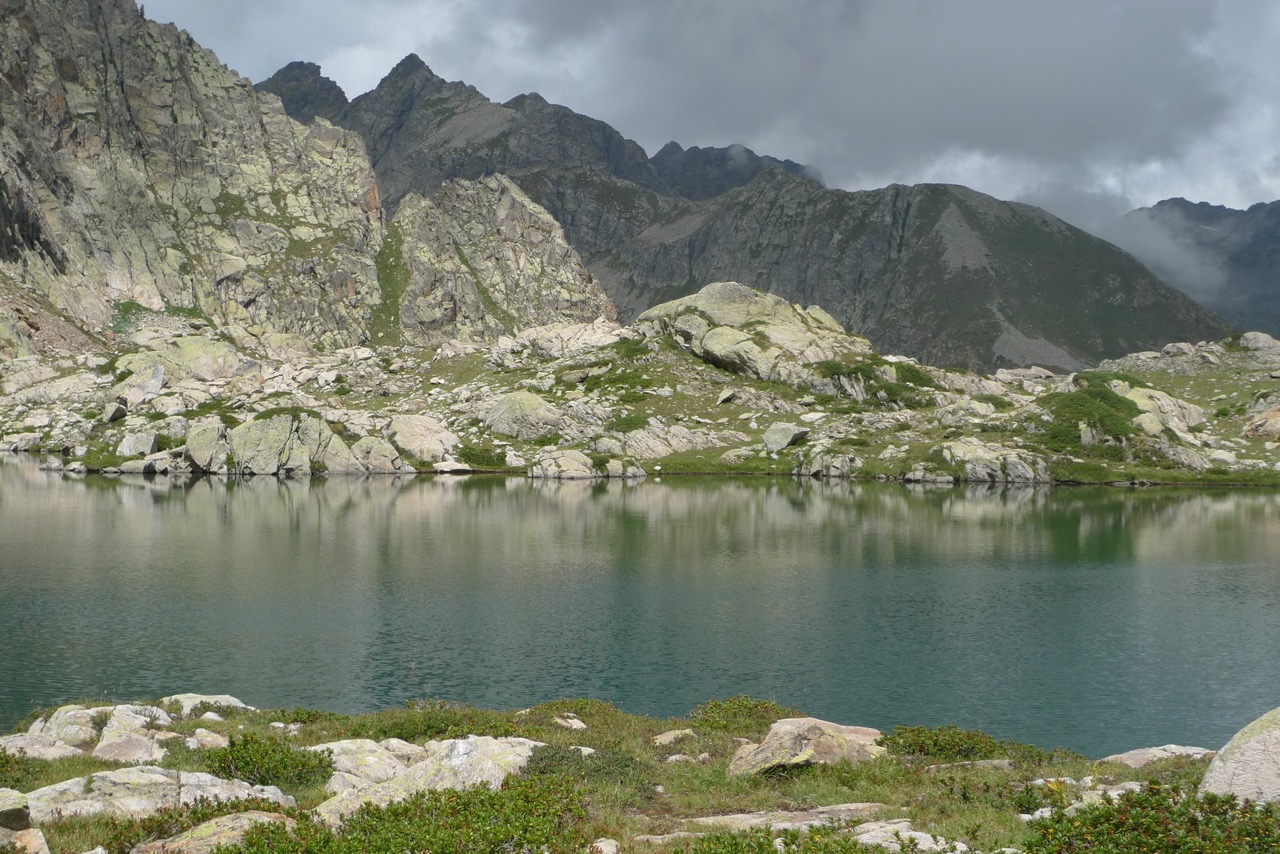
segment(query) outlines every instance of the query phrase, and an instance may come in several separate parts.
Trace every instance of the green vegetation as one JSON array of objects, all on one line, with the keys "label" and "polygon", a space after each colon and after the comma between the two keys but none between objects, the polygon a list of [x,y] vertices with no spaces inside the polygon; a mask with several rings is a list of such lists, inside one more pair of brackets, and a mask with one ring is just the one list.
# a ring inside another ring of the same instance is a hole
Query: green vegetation
[{"label": "green vegetation", "polygon": [[375,259],[378,282],[381,293],[381,302],[372,310],[369,327],[372,344],[378,345],[398,343],[401,337],[401,302],[410,282],[410,270],[404,256],[404,236],[402,228],[395,222],[388,226],[383,242]]},{"label": "green vegetation", "polygon": [[505,451],[476,445],[463,445],[455,453],[456,458],[475,469],[484,470],[503,470],[507,468]]},{"label": "green vegetation", "polygon": [[262,736],[249,731],[239,736],[231,735],[229,747],[211,749],[206,756],[207,766],[212,773],[228,778],[240,779],[253,785],[272,785],[288,788],[303,787],[324,783],[331,774],[331,758],[327,752],[300,750],[279,737]]},{"label": "green vegetation", "polygon": [[1233,797],[1208,794],[1201,796],[1181,787],[1150,784],[1138,792],[1126,792],[1115,800],[1089,805],[1072,814],[1057,812],[1032,824],[1033,835],[1024,848],[1028,854],[1063,854],[1086,851],[1096,854],[1251,854],[1276,851],[1280,844],[1280,810],[1275,805],[1261,808]]},{"label": "green vegetation", "polygon": [[[1036,437],[1043,446],[1053,451],[1082,453],[1087,449],[1083,442],[1081,425],[1094,433],[1098,440],[1123,440],[1136,432],[1130,420],[1140,415],[1140,410],[1134,402],[1117,394],[1109,385],[1110,377],[1101,372],[1085,373],[1076,375],[1077,391],[1052,393],[1040,399],[1040,404],[1053,416],[1053,421]],[[1105,445],[1090,445],[1087,451],[1094,455],[1114,455],[1115,451],[1108,452]]]},{"label": "green vegetation", "polygon": [[606,424],[606,429],[622,433],[632,432],[642,429],[648,425],[649,421],[649,416],[638,413],[623,415],[619,415]]},{"label": "green vegetation", "polygon": [[[725,770],[741,739],[759,740],[775,720],[803,713],[770,700],[738,696],[701,703],[686,718],[662,720],[630,714],[597,700],[557,700],[516,713],[424,699],[373,714],[351,715],[304,709],[216,709],[225,721],[198,720],[202,708],[172,726],[177,733],[208,727],[231,737],[227,748],[195,752],[172,740],[163,767],[208,772],[277,786],[298,799],[299,810],[263,803],[203,804],[163,811],[147,819],[100,816],[56,819],[42,826],[54,852],[84,852],[100,844],[113,853],[173,835],[218,815],[253,808],[286,813],[298,823],[293,832],[280,825],[259,825],[234,852],[311,852],[428,850],[583,851],[589,839],[675,831],[694,816],[809,807],[847,802],[876,802],[888,805],[881,818],[910,818],[914,827],[988,852],[1010,844],[1035,852],[1147,850],[1118,847],[1090,849],[1064,847],[1068,840],[1133,840],[1133,829],[1169,827],[1188,839],[1212,827],[1216,837],[1278,841],[1275,810],[1254,812],[1226,799],[1197,800],[1187,794],[1203,773],[1208,760],[1170,759],[1138,772],[1121,765],[1100,765],[1063,751],[1052,752],[954,727],[898,727],[883,737],[890,754],[867,762],[797,768],[760,776],[729,777]],[[327,798],[328,754],[301,748],[345,738],[399,738],[415,743],[470,734],[526,737],[545,743],[502,788],[425,793],[384,808],[365,806],[338,830],[321,825],[305,811]],[[1078,786],[1031,784],[1034,779],[1092,775],[1155,782],[1147,793],[1026,825],[1018,816],[1045,806],[1062,807],[1079,797]],[[0,754],[0,785],[26,790],[114,767],[89,757],[45,762]],[[657,850],[773,852],[767,831],[714,835]],[[805,851],[855,851],[845,828],[833,825],[783,839]],[[1013,767],[958,765],[926,772],[925,764],[1010,756]],[[676,728],[693,732],[669,747],[655,746],[653,736]],[[571,732],[554,721],[567,715],[579,717],[589,728]],[[1270,848],[1149,848],[1149,850],[1233,852]],[[676,752],[702,757],[701,761],[665,762]],[[296,726],[296,734],[285,736],[271,722]]]},{"label": "green vegetation", "polygon": [[567,854],[585,849],[586,807],[580,794],[569,783],[556,779],[512,779],[496,792],[482,786],[462,791],[420,793],[385,807],[366,805],[344,822],[339,832],[303,815],[294,832],[279,824],[262,824],[252,828],[241,845],[218,849],[224,854],[284,854],[295,851],[334,854],[401,851],[516,852]]}]

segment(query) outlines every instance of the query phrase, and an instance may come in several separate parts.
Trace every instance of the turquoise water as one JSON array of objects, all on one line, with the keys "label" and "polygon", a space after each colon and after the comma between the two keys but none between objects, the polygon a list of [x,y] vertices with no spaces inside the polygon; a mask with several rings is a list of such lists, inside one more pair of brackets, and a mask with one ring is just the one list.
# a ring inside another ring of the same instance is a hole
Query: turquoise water
[{"label": "turquoise water", "polygon": [[777,700],[829,720],[873,726],[955,723],[1049,747],[1063,745],[1092,755],[1173,742],[1219,747],[1241,726],[1280,701],[1280,494],[1271,491],[957,488],[922,490],[899,485],[754,479],[671,479],[633,484],[535,483],[517,478],[254,481],[63,478],[14,457],[0,457],[0,728],[37,708],[82,698],[138,699],[185,691],[231,693],[258,707],[303,706],[358,712],[431,697],[511,709],[562,696],[592,696],[644,714],[676,715],[707,699],[745,693]]}]

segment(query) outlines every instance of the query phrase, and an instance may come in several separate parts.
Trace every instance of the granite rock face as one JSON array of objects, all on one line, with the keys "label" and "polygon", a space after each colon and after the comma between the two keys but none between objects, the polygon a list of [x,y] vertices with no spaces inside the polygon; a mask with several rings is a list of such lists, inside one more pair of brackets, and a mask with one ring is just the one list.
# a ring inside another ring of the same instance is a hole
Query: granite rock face
[{"label": "granite rock face", "polygon": [[1231,794],[1241,799],[1250,799],[1260,803],[1280,802],[1280,709],[1276,709],[1255,720],[1239,732],[1217,753],[1206,772],[1200,786],[1200,791],[1218,794]]},{"label": "granite rock face", "polygon": [[374,258],[383,238],[376,181],[359,137],[322,122],[304,126],[287,117],[277,97],[260,93],[175,27],[145,20],[133,0],[89,0],[68,5],[47,0],[22,0],[6,11],[5,39],[0,40],[0,66],[14,70],[11,84],[0,89],[0,122],[8,131],[0,152],[0,245],[0,278],[32,292],[54,310],[104,336],[123,305],[134,303],[157,311],[171,307],[204,315],[222,324],[296,333],[333,347],[357,342],[366,327],[371,307],[380,301]]},{"label": "granite rock face", "polygon": [[438,345],[455,338],[465,342],[490,343],[527,327],[615,318],[612,305],[566,240],[559,224],[508,178],[497,174],[473,181],[457,180],[446,183],[431,200],[412,194],[402,200],[390,227],[392,253],[398,250],[406,281],[399,297],[400,330],[407,341],[423,345]]}]

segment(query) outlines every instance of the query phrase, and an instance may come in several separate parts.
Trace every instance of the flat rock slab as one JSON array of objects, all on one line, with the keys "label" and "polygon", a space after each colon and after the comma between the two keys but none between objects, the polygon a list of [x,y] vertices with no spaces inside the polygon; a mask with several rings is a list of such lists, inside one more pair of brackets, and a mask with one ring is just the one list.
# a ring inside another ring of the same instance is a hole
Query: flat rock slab
[{"label": "flat rock slab", "polygon": [[932,835],[914,830],[907,819],[877,822],[869,822],[854,829],[853,836],[862,845],[877,846],[889,851],[897,852],[904,851],[904,842],[909,850],[920,852],[969,852],[969,848],[961,842],[951,842]]},{"label": "flat rock slab", "polygon": [[764,740],[759,744],[746,744],[739,748],[730,761],[728,772],[730,776],[766,772],[773,769],[818,764],[832,764],[844,760],[856,763],[872,759],[885,753],[886,749],[876,744],[882,733],[872,728],[840,725],[814,718],[790,718],[774,722]]},{"label": "flat rock slab", "polygon": [[240,843],[249,829],[260,823],[283,823],[291,830],[296,826],[296,822],[282,814],[254,810],[215,818],[174,837],[145,844],[133,849],[132,854],[209,854],[219,847],[236,845]]},{"label": "flat rock slab", "polygon": [[407,765],[385,747],[369,739],[349,739],[312,746],[306,749],[317,752],[328,751],[332,757],[332,767],[335,772],[359,778],[369,784],[383,783],[402,775],[407,769]]},{"label": "flat rock slab", "polygon": [[767,827],[776,830],[802,830],[837,822],[868,819],[887,807],[880,803],[845,803],[801,811],[773,811],[692,818],[687,824],[708,828],[738,831]]},{"label": "flat rock slab", "polygon": [[138,817],[149,815],[163,808],[192,804],[201,799],[224,801],[254,797],[267,799],[284,806],[295,806],[294,799],[273,786],[252,786],[239,780],[225,780],[206,773],[182,772],[151,766],[138,766],[76,778],[27,793],[32,822],[39,825],[58,815],[93,815],[101,813]]},{"label": "flat rock slab", "polygon": [[202,704],[240,709],[248,711],[255,711],[254,707],[250,706],[233,696],[224,694],[218,695],[210,695],[194,693],[183,693],[169,696],[161,699],[161,703],[167,705],[175,704],[179,706],[183,717],[189,717],[196,706]]},{"label": "flat rock slab", "polygon": [[1120,763],[1132,768],[1138,769],[1164,759],[1179,757],[1187,757],[1192,759],[1211,758],[1217,754],[1213,751],[1205,748],[1170,744],[1156,747],[1135,749],[1126,752],[1105,757],[1099,761]]},{"label": "flat rock slab", "polygon": [[85,755],[84,751],[48,736],[40,734],[23,733],[0,738],[0,751],[12,754],[22,753],[32,758],[49,761],[51,760]]}]

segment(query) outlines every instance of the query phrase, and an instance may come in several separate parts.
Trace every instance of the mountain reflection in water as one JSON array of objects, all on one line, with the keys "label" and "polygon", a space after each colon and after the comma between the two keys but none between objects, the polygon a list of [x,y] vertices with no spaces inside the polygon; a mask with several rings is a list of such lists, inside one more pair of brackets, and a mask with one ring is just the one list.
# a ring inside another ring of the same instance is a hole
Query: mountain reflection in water
[{"label": "mountain reflection in water", "polygon": [[4,455],[0,466],[0,724],[7,727],[34,708],[84,698],[140,699],[185,691],[231,693],[261,708],[296,705],[359,712],[430,697],[509,709],[561,696],[595,696],[636,712],[678,716],[703,700],[743,693],[766,697],[839,722],[879,726],[955,723],[1050,747],[1062,744],[1092,755],[1173,741],[1218,748],[1235,730],[1280,701],[1280,494],[1268,490],[911,488],[896,484],[691,478],[633,483],[532,482],[521,478],[148,481],[140,478],[71,478],[39,471],[27,460]]}]

